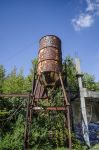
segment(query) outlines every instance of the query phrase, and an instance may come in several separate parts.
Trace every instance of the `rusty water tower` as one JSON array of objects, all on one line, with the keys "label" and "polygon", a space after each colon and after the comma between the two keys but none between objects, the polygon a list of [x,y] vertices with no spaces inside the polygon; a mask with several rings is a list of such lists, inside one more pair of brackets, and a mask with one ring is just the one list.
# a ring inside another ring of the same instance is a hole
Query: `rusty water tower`
[{"label": "rusty water tower", "polygon": [[40,80],[41,84],[44,84],[46,86],[54,86],[55,84],[59,79],[58,73],[62,71],[62,58],[61,45],[61,41],[57,36],[53,35],[47,35],[43,37],[42,37],[39,42],[39,49],[38,58],[38,62],[37,73],[39,77],[40,75]]},{"label": "rusty water tower", "polygon": [[[48,112],[49,111],[63,111],[64,117],[64,124],[68,131],[68,142],[69,150],[71,150],[72,146],[71,135],[71,131],[70,112],[70,106],[68,97],[67,92],[64,85],[62,71],[62,58],[61,45],[61,41],[57,36],[53,35],[47,35],[43,37],[42,37],[39,42],[38,62],[37,69],[35,66],[37,73],[37,77],[34,71],[34,76],[32,88],[32,92],[30,96],[29,95],[29,100],[27,104],[27,116],[25,134],[25,150],[27,150],[29,146],[29,141],[30,125],[32,121],[32,115],[36,113],[44,111]],[[48,92],[50,91],[50,95],[52,94],[55,89],[55,88],[52,87],[59,87],[60,85],[62,93],[62,98],[63,106],[53,106],[51,97],[50,97]],[[50,103],[50,107],[49,105],[45,107],[44,105],[44,107],[40,105],[39,106],[40,102],[41,101]],[[66,144],[67,142],[67,136],[66,138]],[[55,84],[58,83],[60,84]],[[50,88],[51,90],[48,89]],[[55,86],[56,85],[58,86]]]}]

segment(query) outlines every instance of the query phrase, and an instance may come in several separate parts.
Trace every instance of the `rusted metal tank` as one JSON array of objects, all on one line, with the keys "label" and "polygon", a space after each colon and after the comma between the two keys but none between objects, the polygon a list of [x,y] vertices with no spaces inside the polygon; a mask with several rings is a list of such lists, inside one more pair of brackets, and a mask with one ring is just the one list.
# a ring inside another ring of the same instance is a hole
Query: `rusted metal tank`
[{"label": "rusted metal tank", "polygon": [[62,68],[62,60],[61,45],[61,40],[57,37],[53,35],[48,35],[43,37],[40,39],[39,46],[40,44],[39,48],[38,61],[38,65],[37,72],[40,77],[41,75],[43,79],[43,83],[45,79],[46,83],[47,84],[51,84],[55,83],[58,79],[58,73],[61,72]]}]

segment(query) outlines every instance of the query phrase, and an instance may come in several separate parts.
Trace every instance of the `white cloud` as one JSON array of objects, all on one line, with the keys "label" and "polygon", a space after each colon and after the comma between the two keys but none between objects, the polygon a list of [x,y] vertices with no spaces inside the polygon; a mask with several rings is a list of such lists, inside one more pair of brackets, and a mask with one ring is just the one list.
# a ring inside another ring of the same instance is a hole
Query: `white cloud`
[{"label": "white cloud", "polygon": [[95,6],[94,3],[91,2],[91,0],[86,0],[88,7],[87,5],[86,11],[94,11],[95,10]]},{"label": "white cloud", "polygon": [[86,12],[87,10],[87,12],[91,12],[95,14],[93,15],[95,15],[99,14],[99,0],[93,0],[95,1],[91,0],[86,0],[87,4]]},{"label": "white cloud", "polygon": [[89,27],[94,23],[95,17],[95,16],[99,16],[99,0],[85,0],[87,4],[87,6],[85,10],[85,12],[81,13],[80,13],[78,17],[74,17],[72,20],[72,25],[73,25],[75,30],[78,31],[83,28],[85,28]]},{"label": "white cloud", "polygon": [[84,13],[80,14],[80,15],[77,19],[77,17],[73,19],[72,18],[72,23],[74,27],[75,30],[80,30],[82,28],[90,27],[94,21],[93,17],[92,16],[88,14],[82,14]]}]

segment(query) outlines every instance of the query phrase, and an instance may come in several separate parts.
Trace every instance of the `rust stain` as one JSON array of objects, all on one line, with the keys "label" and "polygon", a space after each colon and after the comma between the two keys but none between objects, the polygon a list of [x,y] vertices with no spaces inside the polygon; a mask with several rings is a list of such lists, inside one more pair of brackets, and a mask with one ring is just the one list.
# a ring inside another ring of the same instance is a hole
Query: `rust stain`
[{"label": "rust stain", "polygon": [[58,73],[60,71],[61,73],[62,63],[62,59],[61,44],[61,40],[57,37],[53,35],[46,35],[48,36],[44,36],[42,39],[41,37],[39,49],[38,60],[38,66],[37,71],[38,75],[40,75],[44,72],[53,72]]}]

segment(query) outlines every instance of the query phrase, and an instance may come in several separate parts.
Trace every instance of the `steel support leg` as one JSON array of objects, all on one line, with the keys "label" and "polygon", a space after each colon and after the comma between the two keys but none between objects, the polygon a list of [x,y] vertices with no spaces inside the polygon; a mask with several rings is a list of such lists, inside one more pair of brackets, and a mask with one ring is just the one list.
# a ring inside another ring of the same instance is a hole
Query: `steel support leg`
[{"label": "steel support leg", "polygon": [[29,116],[30,110],[29,112],[30,108],[30,94],[29,97],[27,101],[26,115],[26,120],[25,127],[24,140],[24,150],[29,150]]},{"label": "steel support leg", "polygon": [[70,108],[69,107],[70,105],[68,101],[66,93],[63,82],[61,73],[59,73],[59,76],[62,88],[64,96],[65,101],[65,105],[67,112],[66,111],[67,120],[68,134],[69,146],[69,150],[73,149],[72,148],[72,144],[71,135],[71,130],[70,117]]}]

